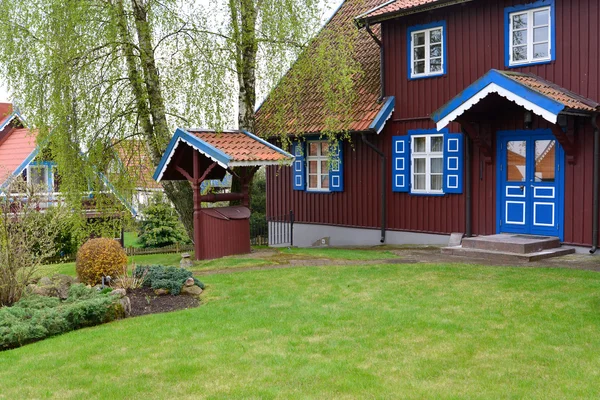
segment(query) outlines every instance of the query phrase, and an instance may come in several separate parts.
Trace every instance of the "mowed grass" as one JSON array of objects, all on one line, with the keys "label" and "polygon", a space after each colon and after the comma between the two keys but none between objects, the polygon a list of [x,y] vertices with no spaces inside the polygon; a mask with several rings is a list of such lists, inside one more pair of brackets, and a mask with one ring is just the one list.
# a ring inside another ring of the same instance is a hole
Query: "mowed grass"
[{"label": "mowed grass", "polygon": [[[377,248],[363,249],[317,248],[283,248],[279,249],[260,248],[254,249],[262,252],[260,256],[250,257],[246,255],[226,257],[218,259],[195,262],[192,271],[203,271],[257,267],[286,264],[293,260],[314,260],[316,265],[321,260],[381,260],[399,258],[389,250],[377,250]],[[181,259],[181,254],[155,254],[151,255],[142,255],[129,257],[129,263],[134,262],[139,265],[150,265],[157,264],[171,266],[179,266]],[[75,276],[75,262],[42,266],[38,272],[37,276],[50,276],[58,273]]]},{"label": "mowed grass", "polygon": [[205,276],[204,305],[196,309],[129,319],[67,334],[0,354],[0,398],[262,398],[292,399],[297,398],[430,398],[443,399],[482,398],[600,398],[600,275],[593,272],[568,270],[413,264],[290,268]]}]

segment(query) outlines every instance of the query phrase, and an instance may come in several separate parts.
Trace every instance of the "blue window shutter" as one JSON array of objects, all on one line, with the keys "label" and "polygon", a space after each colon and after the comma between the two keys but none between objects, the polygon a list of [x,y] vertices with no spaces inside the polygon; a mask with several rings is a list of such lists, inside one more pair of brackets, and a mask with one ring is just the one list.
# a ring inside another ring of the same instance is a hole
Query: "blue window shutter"
[{"label": "blue window shutter", "polygon": [[299,191],[304,191],[306,188],[306,174],[305,151],[305,142],[296,141],[292,143],[292,153],[295,157],[294,161],[292,165],[292,179],[293,189]]},{"label": "blue window shutter", "polygon": [[459,194],[463,193],[463,168],[464,164],[463,157],[463,135],[446,133],[444,137],[444,193],[453,194]]},{"label": "blue window shutter", "polygon": [[331,192],[344,192],[343,155],[343,143],[340,141],[337,142],[337,147],[334,151],[334,155],[330,161],[329,180],[329,186]]},{"label": "blue window shutter", "polygon": [[410,136],[392,136],[392,188],[393,192],[410,192]]}]

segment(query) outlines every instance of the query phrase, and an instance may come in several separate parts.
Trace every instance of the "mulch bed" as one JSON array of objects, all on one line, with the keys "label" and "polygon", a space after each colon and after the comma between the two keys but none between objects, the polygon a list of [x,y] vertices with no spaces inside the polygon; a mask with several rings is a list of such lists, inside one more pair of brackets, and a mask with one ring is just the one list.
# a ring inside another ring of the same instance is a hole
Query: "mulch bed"
[{"label": "mulch bed", "polygon": [[150,314],[168,312],[198,307],[200,303],[198,299],[192,296],[184,295],[173,296],[171,295],[165,295],[157,296],[151,288],[139,288],[141,289],[128,290],[127,295],[131,302],[131,316],[138,316]]}]

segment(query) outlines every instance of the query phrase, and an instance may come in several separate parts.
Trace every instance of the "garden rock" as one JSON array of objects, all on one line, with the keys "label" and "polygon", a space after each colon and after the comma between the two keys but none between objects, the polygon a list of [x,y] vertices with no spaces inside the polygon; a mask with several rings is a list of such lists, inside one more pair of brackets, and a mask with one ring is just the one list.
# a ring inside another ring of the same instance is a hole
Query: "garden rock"
[{"label": "garden rock", "polygon": [[169,290],[160,288],[162,289],[157,289],[153,292],[157,295],[160,296],[169,294]]},{"label": "garden rock", "polygon": [[190,287],[195,285],[195,282],[193,278],[191,277],[187,279],[184,284],[185,287]]},{"label": "garden rock", "polygon": [[180,256],[182,256],[182,258],[180,262],[180,267],[184,268],[188,268],[193,266],[193,262],[192,261],[189,253],[184,253]]},{"label": "garden rock", "polygon": [[48,286],[53,284],[52,280],[48,277],[41,277],[37,283],[37,285],[42,286]]},{"label": "garden rock", "polygon": [[27,287],[29,291],[29,292],[33,294],[42,296],[47,297],[59,297],[59,295],[58,291],[55,286],[51,284],[49,285],[31,284]]},{"label": "garden rock", "polygon": [[[129,298],[130,297],[125,296],[125,297],[120,298],[119,302],[122,307],[124,313],[126,317],[130,316],[131,314],[131,302]],[[125,290],[123,289],[116,289],[119,290]]]},{"label": "garden rock", "polygon": [[59,297],[63,300],[67,299],[69,293],[69,289],[72,284],[76,283],[76,281],[73,277],[66,275],[60,274],[56,274],[51,278],[52,284],[56,289]]},{"label": "garden rock", "polygon": [[74,282],[75,284],[75,279],[69,276],[60,274],[55,274],[52,278],[46,277],[39,279],[38,283],[29,285],[28,288],[31,293],[47,297],[57,297],[63,300],[67,299],[69,294],[69,289]]},{"label": "garden rock", "polygon": [[184,285],[181,290],[181,294],[185,295],[196,296],[200,295],[203,291],[200,287],[195,285],[193,286],[186,286]]},{"label": "garden rock", "polygon": [[117,297],[122,298],[126,296],[126,290],[122,288],[117,288],[119,289],[115,289],[109,293],[111,294],[109,295]]}]

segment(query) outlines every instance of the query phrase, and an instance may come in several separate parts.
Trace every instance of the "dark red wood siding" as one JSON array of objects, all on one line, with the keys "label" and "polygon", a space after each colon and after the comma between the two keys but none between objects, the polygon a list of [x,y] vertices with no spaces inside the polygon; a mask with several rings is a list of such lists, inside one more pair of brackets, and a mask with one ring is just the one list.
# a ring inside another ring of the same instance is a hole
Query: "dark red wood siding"
[{"label": "dark red wood siding", "polygon": [[[464,4],[445,8],[436,11],[384,22],[382,28],[385,56],[386,95],[396,96],[395,112],[380,136],[372,139],[388,155],[388,171],[391,171],[391,136],[405,134],[412,129],[431,129],[435,126],[428,116],[491,69],[505,69],[504,22],[504,7],[532,2],[515,0],[478,0]],[[359,136],[354,136],[352,144],[354,150],[347,158],[345,172],[345,193],[325,195],[291,191],[290,169],[285,168],[276,176],[271,169],[268,174],[268,212],[272,215],[293,209],[299,222],[368,227],[379,227],[379,163],[376,155],[359,141]],[[600,2],[596,0],[556,0],[556,61],[549,64],[514,69],[533,73],[593,100],[600,101]],[[465,195],[448,195],[441,197],[412,196],[407,194],[391,193],[391,182],[388,187],[388,229],[438,233],[465,232]],[[588,120],[584,125],[576,134],[576,144],[579,154],[576,165],[566,165],[565,210],[565,243],[591,245],[593,150],[593,132]],[[408,80],[407,44],[406,33],[408,27],[445,19],[447,25],[448,45],[447,74],[443,77],[415,80]],[[473,203],[473,230],[475,234],[493,234],[496,230],[496,165],[484,163],[478,148],[474,145],[472,161]],[[523,129],[522,112],[517,112],[494,129],[499,130]],[[535,126],[546,127],[546,123],[536,118]],[[451,124],[450,131],[459,132],[459,125]],[[352,150],[350,144],[345,144],[346,153]]]}]

